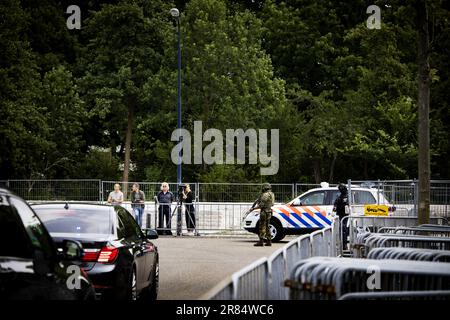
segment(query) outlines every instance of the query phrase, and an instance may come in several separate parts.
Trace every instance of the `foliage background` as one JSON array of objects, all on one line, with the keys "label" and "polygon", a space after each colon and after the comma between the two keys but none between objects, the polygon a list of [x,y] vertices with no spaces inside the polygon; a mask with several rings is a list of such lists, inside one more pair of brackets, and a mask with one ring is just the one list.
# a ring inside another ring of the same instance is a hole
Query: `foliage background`
[{"label": "foliage background", "polygon": [[[276,176],[260,177],[258,165],[184,165],[183,170],[184,181],[221,182],[244,182],[268,180],[272,182],[336,182],[348,179],[404,179],[417,177],[417,51],[414,7],[408,2],[399,0],[365,1],[288,0],[284,1],[204,0],[176,1],[112,0],[108,1],[2,0],[0,8],[0,179],[59,178],[97,178],[117,180],[122,178],[127,131],[130,135],[130,180],[176,181],[176,166],[170,161],[171,135],[176,126],[176,28],[167,10],[175,6],[182,12],[183,76],[183,127],[192,132],[194,120],[203,120],[203,129],[280,128],[280,170]],[[431,92],[431,178],[450,179],[449,153],[450,147],[450,54],[450,4],[444,1],[432,0],[427,2],[430,16],[432,85]],[[72,4],[80,5],[82,13],[82,30],[67,30],[65,9]],[[381,7],[382,27],[379,31],[366,29],[366,9],[371,3]]]}]

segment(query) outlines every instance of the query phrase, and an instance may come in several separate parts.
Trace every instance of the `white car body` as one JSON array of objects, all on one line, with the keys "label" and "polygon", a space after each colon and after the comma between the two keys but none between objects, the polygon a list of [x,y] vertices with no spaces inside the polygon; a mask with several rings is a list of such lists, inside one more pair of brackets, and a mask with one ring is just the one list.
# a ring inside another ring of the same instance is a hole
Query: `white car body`
[{"label": "white car body", "polygon": [[[270,227],[273,241],[278,241],[288,234],[299,234],[323,228],[329,226],[334,215],[333,210],[335,198],[340,194],[337,187],[330,187],[326,185],[324,187],[311,189],[285,204],[280,204],[272,206],[272,217]],[[352,215],[364,215],[364,206],[367,204],[384,204],[392,207],[382,193],[377,191],[377,189],[357,186],[351,186],[352,200]],[[259,209],[255,209],[249,213],[244,219],[244,229],[250,232],[258,233]]]}]

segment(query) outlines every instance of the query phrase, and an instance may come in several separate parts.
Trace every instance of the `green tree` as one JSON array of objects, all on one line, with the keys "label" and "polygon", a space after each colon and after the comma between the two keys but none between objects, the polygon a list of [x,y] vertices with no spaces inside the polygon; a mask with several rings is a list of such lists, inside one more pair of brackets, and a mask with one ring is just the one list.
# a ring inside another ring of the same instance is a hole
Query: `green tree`
[{"label": "green tree", "polygon": [[[185,68],[185,102],[186,108],[185,127],[192,128],[193,120],[202,120],[203,130],[210,128],[216,128],[222,130],[229,128],[272,128],[273,121],[279,113],[286,109],[286,101],[283,81],[274,76],[271,60],[261,47],[262,29],[262,23],[254,14],[247,10],[231,10],[224,1],[216,0],[193,0],[186,7],[186,14],[183,21]],[[259,180],[259,166],[245,166],[247,173],[247,179]],[[202,173],[207,176],[208,167],[197,168],[197,174]],[[230,172],[233,179],[232,170],[221,170],[221,174]]]},{"label": "green tree", "polygon": [[[274,76],[270,58],[261,47],[261,22],[254,14],[247,10],[239,10],[229,6],[223,0],[195,0],[189,2],[181,15],[182,37],[183,93],[182,111],[183,127],[193,132],[193,121],[202,120],[203,132],[209,128],[216,128],[223,131],[228,128],[281,128],[280,135],[289,135],[277,121],[279,114],[286,115],[287,106],[284,89],[284,82]],[[175,179],[175,167],[170,158],[170,151],[175,144],[170,141],[171,133],[176,127],[176,42],[175,28],[171,30],[173,35],[167,48],[163,66],[158,74],[149,79],[146,88],[148,104],[157,105],[159,110],[150,116],[143,115],[139,122],[136,134],[141,148],[136,151],[146,168],[145,176],[167,180]],[[259,165],[195,165],[183,165],[183,181],[211,181],[216,178],[222,181],[260,181]],[[149,163],[150,158],[154,163]]]},{"label": "green tree", "polygon": [[[144,86],[148,79],[158,72],[164,53],[164,46],[167,36],[170,3],[165,3],[161,1],[152,1],[136,0],[134,1],[119,1],[117,5],[104,5],[100,11],[94,13],[86,22],[86,35],[88,42],[86,50],[82,51],[81,65],[85,64],[85,71],[81,83],[84,90],[84,99],[90,107],[90,116],[102,119],[104,132],[109,136],[118,131],[120,136],[123,132],[125,139],[121,139],[122,147],[124,151],[124,165],[123,180],[128,182],[132,147],[132,134],[138,114],[152,112],[152,106],[143,104]],[[114,140],[110,149],[115,150]]]},{"label": "green tree", "polygon": [[51,144],[47,140],[48,129],[44,113],[45,109],[36,102],[39,100],[41,85],[35,57],[25,36],[30,16],[21,8],[18,0],[9,0],[0,2],[0,113],[0,135],[3,139],[0,139],[0,174],[2,178],[14,177],[19,178],[32,178],[37,175],[41,155],[49,150]]},{"label": "green tree", "polygon": [[38,102],[43,107],[48,129],[47,139],[51,144],[51,150],[42,155],[42,159],[40,162],[42,167],[41,172],[50,177],[77,177],[78,173],[76,169],[78,163],[83,156],[82,153],[86,148],[83,136],[83,125],[87,119],[87,113],[83,104],[78,94],[78,88],[74,82],[71,72],[62,66],[60,66],[46,73],[42,82],[42,92]]}]

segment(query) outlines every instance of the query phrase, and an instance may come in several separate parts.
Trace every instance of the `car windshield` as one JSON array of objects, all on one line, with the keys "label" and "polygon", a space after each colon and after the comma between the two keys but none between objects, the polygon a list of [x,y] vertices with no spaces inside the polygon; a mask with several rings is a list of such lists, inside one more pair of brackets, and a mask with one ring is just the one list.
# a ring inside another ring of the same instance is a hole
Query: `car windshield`
[{"label": "car windshield", "polygon": [[37,205],[33,208],[48,230],[51,234],[60,233],[91,234],[110,234],[112,229],[111,226],[110,216],[109,212],[105,210],[92,209],[86,208],[78,209],[68,208],[70,209],[58,208],[41,208]]}]

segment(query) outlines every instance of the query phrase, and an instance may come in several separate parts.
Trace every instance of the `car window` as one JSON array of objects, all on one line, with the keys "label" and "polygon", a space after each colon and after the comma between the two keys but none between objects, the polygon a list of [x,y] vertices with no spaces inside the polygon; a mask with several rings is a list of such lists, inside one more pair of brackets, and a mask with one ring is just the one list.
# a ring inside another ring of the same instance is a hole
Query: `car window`
[{"label": "car window", "polygon": [[4,256],[17,257],[30,259],[33,257],[31,244],[20,217],[11,205],[5,196],[0,195],[0,244],[0,256]]},{"label": "car window", "polygon": [[117,214],[118,220],[118,237],[120,238],[133,239],[137,239],[141,237],[141,232],[139,227],[130,213],[123,208],[121,207],[116,207]]},{"label": "car window", "polygon": [[354,203],[359,205],[370,204],[376,204],[376,200],[372,194],[368,191],[365,191],[360,190],[356,191],[352,191]]},{"label": "car window", "polygon": [[324,205],[325,203],[325,192],[323,191],[317,191],[306,195],[300,198],[301,205]]},{"label": "car window", "polygon": [[329,197],[329,205],[334,205],[335,200],[339,197],[340,193],[340,191],[336,190],[330,190],[328,191]]},{"label": "car window", "polygon": [[83,209],[75,208],[71,208],[65,209],[63,206],[59,207],[45,207],[35,206],[34,209],[50,233],[63,233],[86,234],[99,234],[103,235],[107,234],[111,234],[111,224],[109,211],[96,209],[82,208]]},{"label": "car window", "polygon": [[34,250],[41,250],[46,258],[50,259],[54,258],[55,253],[55,249],[52,241],[47,231],[41,222],[32,210],[24,201],[14,197],[10,197],[10,202],[15,211],[19,214],[28,236],[31,241],[31,244]]},{"label": "car window", "polygon": [[[352,191],[352,203],[356,205],[372,204],[376,204],[376,200],[370,191],[358,190],[354,191]],[[329,199],[331,200],[331,204],[333,204],[336,199],[340,194],[341,193],[337,190],[331,190],[333,191],[328,191],[330,194]]]}]

